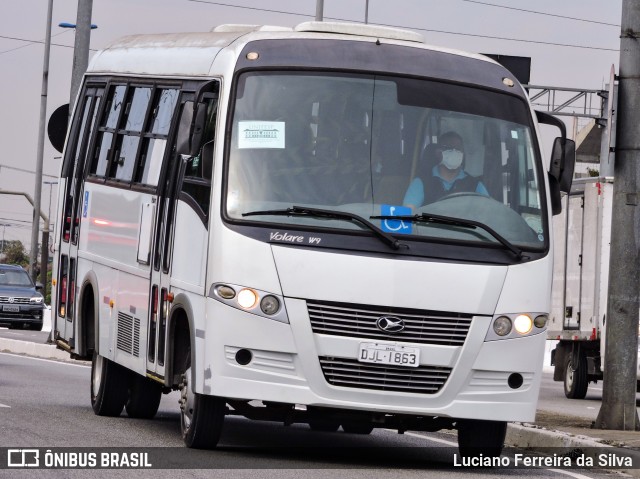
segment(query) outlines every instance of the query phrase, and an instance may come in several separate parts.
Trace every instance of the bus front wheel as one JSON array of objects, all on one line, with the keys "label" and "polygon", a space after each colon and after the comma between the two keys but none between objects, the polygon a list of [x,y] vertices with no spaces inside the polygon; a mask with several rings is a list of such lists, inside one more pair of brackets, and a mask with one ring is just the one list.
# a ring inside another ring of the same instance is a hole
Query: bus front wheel
[{"label": "bus front wheel", "polygon": [[181,433],[186,447],[200,449],[215,449],[221,435],[226,408],[226,401],[222,398],[194,393],[191,381],[191,367],[183,374],[180,386]]},{"label": "bus front wheel", "polygon": [[119,416],[127,400],[128,390],[126,386],[128,382],[128,371],[121,366],[101,356],[95,351],[92,358],[91,379],[91,401],[92,407],[96,415],[113,417]]},{"label": "bus front wheel", "polygon": [[478,457],[480,453],[485,457],[500,457],[503,448],[506,435],[507,423],[502,421],[476,420],[460,420],[458,426],[458,445],[461,456],[466,457]]}]

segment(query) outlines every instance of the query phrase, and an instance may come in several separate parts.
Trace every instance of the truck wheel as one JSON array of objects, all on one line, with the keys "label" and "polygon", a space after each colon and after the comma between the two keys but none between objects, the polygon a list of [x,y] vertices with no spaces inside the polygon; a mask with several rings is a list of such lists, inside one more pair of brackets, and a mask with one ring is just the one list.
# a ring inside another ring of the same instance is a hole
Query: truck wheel
[{"label": "truck wheel", "polygon": [[191,384],[191,367],[183,375],[180,385],[181,397],[180,401],[181,419],[181,431],[186,447],[200,449],[215,449],[221,435],[226,408],[225,398],[216,397],[195,393]]},{"label": "truck wheel", "polygon": [[500,457],[503,448],[506,434],[507,423],[502,421],[474,420],[460,420],[458,426],[458,446],[461,456],[466,457],[478,457],[480,453],[485,457]]},{"label": "truck wheel", "polygon": [[133,373],[130,383],[128,394],[128,399],[125,406],[128,416],[134,418],[151,419],[156,415],[160,402],[162,394],[162,388],[160,384],[143,376]]},{"label": "truck wheel", "polygon": [[566,398],[575,399],[584,399],[586,395],[588,387],[587,370],[587,360],[582,352],[578,354],[578,361],[577,365],[573,365],[573,355],[569,353],[566,360],[564,380],[564,390]]},{"label": "truck wheel", "polygon": [[91,379],[91,401],[92,407],[96,415],[114,417],[119,416],[127,400],[127,396],[128,370],[94,352],[92,360]]}]

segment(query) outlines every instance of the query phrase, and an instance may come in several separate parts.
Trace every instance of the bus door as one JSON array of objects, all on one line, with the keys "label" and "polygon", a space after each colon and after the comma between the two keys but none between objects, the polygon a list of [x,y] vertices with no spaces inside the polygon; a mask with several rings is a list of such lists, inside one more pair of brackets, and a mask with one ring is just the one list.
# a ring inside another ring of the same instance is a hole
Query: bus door
[{"label": "bus door", "polygon": [[[147,360],[147,372],[159,379],[164,379],[165,371],[167,327],[169,310],[171,302],[170,277],[176,207],[178,192],[177,184],[184,165],[180,155],[175,152],[175,147],[171,147],[163,180],[158,186],[158,191],[154,240],[152,250],[152,260],[148,325]],[[186,100],[192,101],[192,94],[182,94],[181,111]]]},{"label": "bus door", "polygon": [[79,289],[76,280],[77,274],[78,246],[82,219],[86,214],[83,187],[89,144],[104,91],[103,86],[89,86],[85,90],[77,110],[80,114],[76,114],[70,137],[72,147],[66,149],[61,178],[61,193],[64,194],[63,200],[62,217],[58,219],[59,227],[58,264],[56,311],[52,311],[52,319],[55,323],[55,339],[64,341],[71,350],[77,349],[75,333],[76,313],[76,297]]}]

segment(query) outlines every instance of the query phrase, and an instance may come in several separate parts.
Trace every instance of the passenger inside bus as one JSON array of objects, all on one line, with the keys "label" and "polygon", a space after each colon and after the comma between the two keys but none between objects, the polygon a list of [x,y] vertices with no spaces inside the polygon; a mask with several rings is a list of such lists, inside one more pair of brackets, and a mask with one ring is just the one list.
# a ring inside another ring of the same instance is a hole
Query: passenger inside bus
[{"label": "passenger inside bus", "polygon": [[467,192],[476,193],[485,196],[490,195],[479,177],[472,176],[464,170],[465,162],[464,143],[462,137],[454,131],[448,131],[440,136],[437,143],[432,143],[426,146],[423,152],[421,160],[416,170],[416,174],[404,196],[403,204],[414,208],[431,203],[445,196],[456,193]]}]

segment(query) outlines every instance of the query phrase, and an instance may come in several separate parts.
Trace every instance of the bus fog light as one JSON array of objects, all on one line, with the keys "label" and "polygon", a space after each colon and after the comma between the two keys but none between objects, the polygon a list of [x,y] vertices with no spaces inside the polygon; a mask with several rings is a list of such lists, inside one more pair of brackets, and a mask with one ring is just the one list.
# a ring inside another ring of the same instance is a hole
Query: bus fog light
[{"label": "bus fog light", "polygon": [[249,289],[242,289],[238,294],[237,300],[239,304],[242,308],[249,309],[253,308],[256,304],[258,299],[256,294],[253,290]]},{"label": "bus fog light", "polygon": [[516,331],[520,334],[526,334],[531,331],[533,326],[533,322],[529,316],[525,315],[518,315],[514,321],[514,327]]},{"label": "bus fog light", "polygon": [[493,324],[493,328],[496,334],[500,336],[506,336],[511,332],[512,326],[511,320],[505,316],[501,316],[496,319]]},{"label": "bus fog light", "polygon": [[221,285],[216,288],[216,291],[221,298],[229,300],[232,299],[236,296],[236,293],[234,289],[228,286],[224,285]]},{"label": "bus fog light", "polygon": [[280,306],[279,302],[277,298],[269,295],[270,296],[266,296],[261,300],[260,305],[262,312],[268,315],[272,315],[278,312]]},{"label": "bus fog light", "polygon": [[546,325],[548,321],[548,316],[544,315],[538,315],[534,320],[534,325],[538,328],[544,328]]}]

